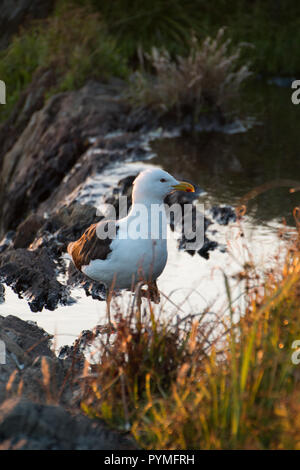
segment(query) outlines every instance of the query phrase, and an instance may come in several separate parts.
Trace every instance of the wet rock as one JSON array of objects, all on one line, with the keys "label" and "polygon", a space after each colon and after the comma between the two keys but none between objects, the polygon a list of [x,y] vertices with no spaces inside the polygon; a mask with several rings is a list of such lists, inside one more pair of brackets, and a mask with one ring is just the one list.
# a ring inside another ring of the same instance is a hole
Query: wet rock
[{"label": "wet rock", "polygon": [[72,407],[78,408],[80,403],[80,386],[78,377],[81,375],[85,357],[71,354],[64,360],[57,358],[53,351],[50,341],[53,337],[32,322],[26,322],[14,316],[7,317],[0,317],[0,339],[4,342],[6,351],[4,364],[0,364],[0,403],[7,398],[22,394],[22,396],[34,401],[42,403],[49,401]]},{"label": "wet rock", "polygon": [[[26,375],[37,356],[42,355],[49,358],[55,358],[54,354],[51,349],[50,344],[51,336],[32,322],[26,322],[12,315],[5,317],[0,316],[0,339],[5,343],[5,363],[0,365],[0,403],[12,393],[17,393],[21,383],[24,394],[30,395],[35,388],[37,383],[41,389],[41,381],[38,383],[31,377],[29,381],[23,379],[25,373]],[[37,368],[34,368],[35,372],[37,372]],[[42,394],[44,398],[44,390]]]},{"label": "wet rock", "polygon": [[214,251],[218,246],[218,243],[215,241],[210,240],[207,238],[206,238],[202,247],[198,250],[198,254],[205,259],[209,259],[210,251]]},{"label": "wet rock", "polygon": [[[197,253],[205,259],[209,259],[210,252],[219,247],[218,242],[209,239],[207,235],[207,229],[213,222],[201,212],[194,203],[203,191],[201,188],[196,187],[194,193],[188,193],[176,191],[168,195],[165,199],[165,204],[170,207],[176,204],[180,204],[182,216],[179,220],[175,221],[173,212],[169,213],[171,231],[178,231],[178,226],[181,231],[181,235],[178,241],[178,248],[185,251],[192,256]],[[130,175],[122,179],[118,183],[118,187],[114,189],[112,194],[105,199],[105,202],[113,205],[115,209],[117,217],[119,216],[119,200],[120,196],[127,196],[128,211],[132,202],[131,198],[132,194],[132,184],[137,175],[134,175]],[[202,219],[201,228],[202,232],[200,236],[198,246],[196,243],[194,249],[188,248],[188,243],[196,242],[194,237],[187,239],[185,232],[185,222],[192,220],[192,230],[196,232],[196,217]],[[234,220],[232,214],[233,209],[229,207],[223,208],[218,206],[214,206],[214,214],[219,217],[217,221],[223,222],[227,216],[228,222]],[[91,285],[88,289],[91,290]]]},{"label": "wet rock", "polygon": [[[209,239],[207,235],[207,231],[208,227],[212,224],[212,221],[208,218],[195,207],[193,205],[192,210],[192,214],[186,214],[182,221],[182,230],[180,239],[178,241],[178,248],[184,251],[193,256],[197,253],[205,259],[209,259],[210,251],[214,251],[219,246],[218,242]],[[192,231],[194,232],[189,234],[189,230],[185,234],[185,226],[186,220],[192,220]],[[171,227],[173,231],[177,225],[171,220]],[[200,227],[196,232],[196,219]],[[197,240],[195,235],[194,237],[192,233],[197,233]],[[194,245],[192,249],[190,246],[191,242]],[[187,235],[192,235],[188,237]]]},{"label": "wet rock", "polygon": [[[46,219],[38,214],[31,214],[17,229],[13,244],[16,249],[12,249],[12,242],[4,244],[0,248],[0,280],[11,287],[19,296],[26,298],[32,311],[40,311],[44,308],[54,310],[59,303],[66,304],[70,303],[69,289],[56,280],[57,275],[65,272],[66,266],[64,260],[68,243],[79,238],[90,225],[99,221],[102,217],[97,215],[97,209],[90,205],[85,205],[74,202],[67,206],[63,206]],[[99,284],[89,280],[76,270],[74,276],[69,275],[69,285],[81,285],[85,290],[87,295],[99,300],[105,300],[105,295]],[[29,245],[29,250],[17,247]]]},{"label": "wet rock", "polygon": [[[27,125],[32,115],[43,107],[45,99],[45,92],[56,84],[56,77],[55,70],[51,69],[38,69],[34,75],[31,82],[25,90],[21,92],[20,96],[13,110],[7,120],[0,124],[0,141],[1,143],[0,154],[1,163],[5,155],[15,144]],[[14,162],[12,161],[12,167],[8,166],[7,177],[11,169],[13,172],[13,166]]]},{"label": "wet rock", "polygon": [[120,180],[118,183],[119,192],[123,195],[130,196],[131,198],[132,190],[132,186],[133,182],[137,176],[137,174],[133,175],[130,175]]},{"label": "wet rock", "polygon": [[109,430],[101,420],[92,420],[85,416],[79,415],[72,415],[61,406],[49,405],[34,403],[25,399],[15,398],[4,402],[0,408],[0,447],[2,450],[7,449],[20,449],[27,450],[31,449],[52,450],[95,450],[99,449],[108,450],[126,450],[138,448],[132,438],[117,432]]},{"label": "wet rock", "polygon": [[9,151],[3,156],[0,186],[0,218],[1,222],[0,233],[4,233],[9,229],[15,229],[31,210],[37,208],[41,202],[49,198],[89,145],[88,138],[94,135],[105,135],[109,132],[119,127],[126,106],[116,98],[117,92],[96,82],[88,82],[81,90],[57,94],[51,98],[43,108],[32,115],[26,127]]},{"label": "wet rock", "polygon": [[87,228],[92,224],[101,220],[102,216],[97,216],[97,209],[90,205],[73,202],[68,206],[62,207],[50,220],[52,224],[60,226],[60,227],[57,233],[57,239],[66,245],[71,241],[78,239]]},{"label": "wet rock", "polygon": [[16,233],[15,231],[8,231],[2,240],[0,246],[0,254],[2,253],[9,248],[13,247],[13,243]]},{"label": "wet rock", "polygon": [[78,286],[83,288],[87,296],[91,296],[94,300],[104,301],[107,297],[107,293],[105,285],[98,282],[90,279],[78,270],[71,261],[67,271],[67,279],[68,285],[73,287]]},{"label": "wet rock", "polygon": [[50,344],[51,336],[32,322],[26,322],[14,316],[0,317],[0,340],[4,341],[6,351],[4,364],[0,363],[0,449],[133,449],[137,447],[134,441],[125,435],[108,429],[101,420],[92,420],[80,413],[81,389],[80,384],[84,361],[83,350],[99,332],[84,331],[77,340],[72,347],[66,348],[65,354],[61,354],[59,358],[54,354]]},{"label": "wet rock", "polygon": [[62,254],[66,253],[68,243],[79,238],[86,229],[92,224],[101,220],[102,216],[97,216],[97,210],[94,206],[87,204],[80,204],[74,201],[69,205],[65,205],[51,214],[36,235],[36,238],[31,245],[31,249],[39,249],[42,247],[47,247],[49,253],[57,260]]},{"label": "wet rock", "polygon": [[[59,207],[67,201],[68,204],[77,198],[81,188],[88,178],[97,174],[101,174],[108,166],[129,160],[135,160],[137,155],[141,152],[142,141],[141,137],[134,133],[125,133],[111,136],[101,137],[97,138],[84,154],[80,156],[73,167],[62,181],[55,192],[40,205],[39,210],[40,213],[47,211],[51,212]],[[85,186],[88,190],[88,185]]]},{"label": "wet rock", "polygon": [[0,284],[0,304],[5,302],[5,288],[3,284]]},{"label": "wet rock", "polygon": [[26,322],[15,316],[11,315],[4,317],[0,316],[0,335],[4,333],[8,335],[12,341],[25,351],[28,356],[33,359],[38,355],[45,355],[50,357],[54,357],[54,354],[51,349],[50,344],[51,336],[33,322]]},{"label": "wet rock", "polygon": [[79,336],[74,342],[71,346],[67,344],[60,349],[58,357],[65,360],[68,359],[74,360],[74,357],[78,361],[84,361],[85,357],[84,354],[87,352],[88,348],[94,344],[94,340],[101,334],[103,333],[103,326],[98,325],[92,330],[83,330]]},{"label": "wet rock", "polygon": [[45,222],[45,218],[37,214],[31,214],[20,224],[16,232],[16,233],[13,245],[15,249],[20,248],[27,248],[31,244],[35,237],[38,231]]},{"label": "wet rock", "polygon": [[21,297],[27,297],[29,306],[33,312],[41,311],[44,307],[50,310],[54,310],[59,303],[65,303],[68,296],[68,292],[65,286],[58,282],[56,278],[56,265],[49,255],[46,248],[32,251],[20,248],[16,250],[10,250],[3,253],[0,257],[0,277],[1,281],[12,287],[13,290]]},{"label": "wet rock", "polygon": [[233,207],[229,206],[213,206],[210,211],[211,211],[213,219],[219,224],[222,225],[228,225],[228,223],[232,222],[236,222],[237,218],[236,217],[236,213]]}]

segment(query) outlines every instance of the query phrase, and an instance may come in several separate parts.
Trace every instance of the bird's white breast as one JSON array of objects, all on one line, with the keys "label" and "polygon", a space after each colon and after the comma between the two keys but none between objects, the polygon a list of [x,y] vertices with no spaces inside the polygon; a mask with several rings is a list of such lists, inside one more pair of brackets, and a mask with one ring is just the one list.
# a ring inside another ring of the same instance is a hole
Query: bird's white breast
[{"label": "bird's white breast", "polygon": [[106,260],[92,260],[88,265],[83,267],[82,270],[86,275],[95,280],[104,283],[108,286],[114,285],[116,289],[125,289],[130,288],[138,281],[142,279],[146,281],[150,280],[154,280],[162,273],[167,261],[167,243],[166,238],[151,239],[151,233],[149,238],[133,238],[128,236],[128,227],[124,218],[118,223],[119,227],[116,239],[110,244],[111,252]]}]

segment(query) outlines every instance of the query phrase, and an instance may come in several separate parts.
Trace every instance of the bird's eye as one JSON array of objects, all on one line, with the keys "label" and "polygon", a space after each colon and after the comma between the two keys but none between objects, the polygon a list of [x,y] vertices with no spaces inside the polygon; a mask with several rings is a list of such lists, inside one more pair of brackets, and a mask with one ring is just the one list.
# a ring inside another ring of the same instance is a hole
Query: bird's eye
[{"label": "bird's eye", "polygon": [[164,183],[165,181],[166,183],[166,179],[162,178],[161,180],[160,178],[160,182]]}]

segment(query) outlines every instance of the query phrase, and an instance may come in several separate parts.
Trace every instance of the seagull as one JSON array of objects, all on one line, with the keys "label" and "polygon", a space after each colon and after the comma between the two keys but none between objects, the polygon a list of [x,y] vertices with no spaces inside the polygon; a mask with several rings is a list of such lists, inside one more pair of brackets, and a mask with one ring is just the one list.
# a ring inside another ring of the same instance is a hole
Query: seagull
[{"label": "seagull", "polygon": [[[159,303],[159,293],[156,281],[163,271],[167,262],[167,219],[164,206],[164,198],[173,191],[195,192],[194,186],[187,182],[178,180],[164,170],[155,168],[142,171],[133,182],[132,203],[130,210],[127,216],[118,220],[110,220],[104,219],[97,223],[90,226],[77,241],[69,243],[67,250],[76,268],[91,279],[105,285],[109,291],[116,291],[124,289],[134,291],[137,285],[146,285],[148,289],[148,294],[154,302]],[[111,326],[109,300],[112,296],[107,296],[107,313],[109,323]]]}]

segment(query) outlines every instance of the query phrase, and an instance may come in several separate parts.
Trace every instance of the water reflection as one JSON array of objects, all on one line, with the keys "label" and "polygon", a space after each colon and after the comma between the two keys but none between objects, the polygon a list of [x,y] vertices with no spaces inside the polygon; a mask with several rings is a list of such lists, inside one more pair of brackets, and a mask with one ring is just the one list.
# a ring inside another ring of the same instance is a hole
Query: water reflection
[{"label": "water reflection", "polygon": [[[241,198],[248,192],[256,187],[275,180],[290,180],[300,185],[300,141],[299,136],[300,106],[292,105],[290,89],[282,88],[257,82],[244,98],[244,108],[249,110],[249,105],[258,122],[248,132],[231,135],[214,132],[204,132],[192,135],[185,135],[172,139],[161,139],[152,143],[152,147],[157,155],[150,163],[159,164],[165,169],[173,174],[193,180],[208,193],[207,199],[212,203],[238,204]],[[277,186],[262,193],[250,201],[248,211],[256,222],[265,224],[274,219],[281,220],[284,216],[289,224],[293,224],[292,209],[299,204],[299,192],[289,193],[289,186]]]},{"label": "water reflection", "polygon": [[[262,84],[258,82],[246,97],[244,104],[247,111],[252,105],[252,113],[260,123],[245,133],[235,134],[226,134],[211,132],[152,141],[151,148],[158,155],[151,160],[151,164],[158,164],[175,176],[192,180],[207,192],[201,199],[208,205],[224,203],[237,206],[244,195],[255,188],[272,181],[285,180],[300,181],[300,145],[298,128],[300,108],[291,103],[290,90]],[[288,184],[284,187],[276,186],[250,200],[247,215],[243,223],[245,237],[239,237],[240,228],[238,224],[212,227],[219,242],[227,246],[225,254],[216,249],[207,260],[178,251],[176,240],[170,240],[168,264],[158,282],[160,290],[180,307],[180,314],[197,313],[208,307],[221,314],[226,314],[228,304],[224,284],[223,271],[230,279],[233,297],[241,307],[245,299],[242,282],[234,281],[234,275],[241,270],[250,255],[259,272],[263,271],[274,263],[274,254],[284,255],[285,242],[275,234],[282,226],[276,222],[285,217],[289,224],[293,224],[292,209],[299,204],[300,192],[290,193]],[[106,318],[105,302],[98,302],[86,297],[82,290],[74,290],[73,295],[77,302],[71,306],[60,307],[54,312],[44,311],[40,313],[30,312],[27,302],[18,298],[8,287],[6,293],[6,302],[0,305],[0,315],[14,314],[24,319],[37,321],[39,325],[56,336],[56,347],[71,343],[83,329],[91,328]],[[108,187],[117,185],[120,179],[139,172],[149,166],[149,161],[143,162],[126,163],[108,169],[88,180],[77,195],[79,202],[93,203],[98,208]],[[167,301],[163,310],[166,315],[174,315],[174,305]],[[120,299],[126,309],[131,299],[130,294],[123,293]]]}]

